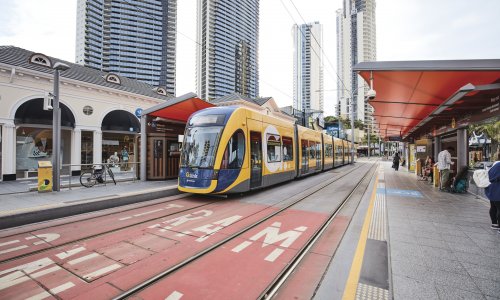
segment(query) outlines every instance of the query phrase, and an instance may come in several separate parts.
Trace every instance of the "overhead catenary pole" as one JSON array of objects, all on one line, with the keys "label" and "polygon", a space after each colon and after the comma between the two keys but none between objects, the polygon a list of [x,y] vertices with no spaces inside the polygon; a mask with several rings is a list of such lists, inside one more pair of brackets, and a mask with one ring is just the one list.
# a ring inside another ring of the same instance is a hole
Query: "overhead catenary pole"
[{"label": "overhead catenary pole", "polygon": [[52,160],[53,168],[52,172],[53,178],[53,191],[60,191],[60,175],[61,161],[60,157],[61,139],[61,116],[59,104],[59,83],[60,71],[63,71],[69,69],[68,65],[58,62],[54,64],[54,79],[53,92],[54,96],[53,109],[53,137]]}]

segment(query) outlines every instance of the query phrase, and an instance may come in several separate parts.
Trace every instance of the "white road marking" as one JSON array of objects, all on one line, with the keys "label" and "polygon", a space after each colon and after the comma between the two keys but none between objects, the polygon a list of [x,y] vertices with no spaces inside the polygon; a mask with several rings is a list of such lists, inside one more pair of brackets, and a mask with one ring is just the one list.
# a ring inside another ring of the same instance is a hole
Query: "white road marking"
[{"label": "white road marking", "polygon": [[79,247],[79,248],[72,249],[68,251],[59,253],[60,254],[56,254],[56,258],[57,257],[61,259],[65,259],[69,257],[85,250],[87,250],[83,247]]},{"label": "white road marking", "polygon": [[22,246],[20,246],[12,248],[6,249],[7,250],[0,251],[0,255],[3,254],[19,250],[26,248],[28,248],[28,246],[24,245]]},{"label": "white road marking", "polygon": [[169,296],[164,299],[167,300],[178,300],[182,298],[183,296],[183,294],[179,292],[175,291],[173,292],[169,295]]},{"label": "white road marking", "polygon": [[68,262],[68,264],[73,265],[92,259],[100,255],[97,253],[91,253],[91,254],[75,259]]},{"label": "white road marking", "polygon": [[107,267],[103,268],[91,273],[87,274],[83,276],[85,279],[90,280],[94,278],[120,268],[121,268],[121,265],[117,264],[114,264]]},{"label": "white road marking", "polygon": [[278,249],[273,250],[265,259],[266,261],[273,262],[285,251],[282,249],[276,248]]}]

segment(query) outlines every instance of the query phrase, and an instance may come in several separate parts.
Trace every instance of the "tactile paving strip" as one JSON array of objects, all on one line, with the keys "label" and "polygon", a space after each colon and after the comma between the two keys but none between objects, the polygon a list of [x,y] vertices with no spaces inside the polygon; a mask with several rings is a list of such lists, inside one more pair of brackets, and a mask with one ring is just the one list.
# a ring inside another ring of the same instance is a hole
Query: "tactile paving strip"
[{"label": "tactile paving strip", "polygon": [[356,300],[372,300],[376,299],[381,300],[388,300],[389,296],[389,294],[388,290],[360,283],[357,288],[356,296]]}]

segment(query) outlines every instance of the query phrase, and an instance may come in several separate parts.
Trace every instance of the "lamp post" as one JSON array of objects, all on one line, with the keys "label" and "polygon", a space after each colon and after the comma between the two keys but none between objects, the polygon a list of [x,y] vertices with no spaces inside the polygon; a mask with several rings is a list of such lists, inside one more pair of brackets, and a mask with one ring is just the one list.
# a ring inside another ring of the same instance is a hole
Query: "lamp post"
[{"label": "lamp post", "polygon": [[355,115],[354,110],[354,103],[355,99],[354,98],[358,95],[353,93],[352,95],[351,102],[351,164],[354,164],[354,145],[355,141],[354,136],[354,119]]},{"label": "lamp post", "polygon": [[69,66],[60,62],[56,62],[53,67],[54,71],[54,81],[53,92],[54,96],[53,109],[53,154],[52,152],[53,157],[52,161],[53,167],[53,191],[60,191],[60,172],[61,164],[60,157],[61,123],[61,116],[59,104],[59,76],[60,71],[64,71],[70,68]]}]

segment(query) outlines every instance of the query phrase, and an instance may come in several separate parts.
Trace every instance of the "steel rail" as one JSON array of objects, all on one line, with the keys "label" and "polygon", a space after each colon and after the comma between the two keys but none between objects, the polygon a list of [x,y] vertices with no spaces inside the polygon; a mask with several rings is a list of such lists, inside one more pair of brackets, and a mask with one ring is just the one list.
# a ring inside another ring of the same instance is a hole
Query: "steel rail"
[{"label": "steel rail", "polygon": [[[378,167],[378,163],[373,166],[370,169],[363,177],[353,189],[345,198],[341,204],[336,208],[328,219],[310,238],[302,248],[296,255],[290,264],[276,277],[274,282],[270,285],[268,287],[265,292],[264,291],[258,299],[271,299],[275,295],[297,267],[299,265],[309,252],[309,251],[321,237],[326,230],[349,200],[358,189],[363,183],[369,174],[373,174],[372,170],[376,167]],[[367,185],[365,191],[369,185],[369,180]]]},{"label": "steel rail", "polygon": [[230,241],[240,236],[244,233],[286,210],[328,186],[333,183],[359,169],[364,165],[359,165],[340,176],[333,178],[309,188],[302,192],[291,198],[291,203],[271,214],[259,220],[222,240],[175,265],[164,271],[137,285],[117,296],[112,299],[117,300],[125,299],[150,286],[169,275],[186,266],[190,263],[204,256]]}]

